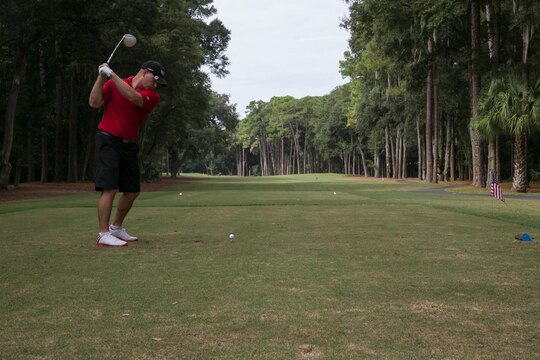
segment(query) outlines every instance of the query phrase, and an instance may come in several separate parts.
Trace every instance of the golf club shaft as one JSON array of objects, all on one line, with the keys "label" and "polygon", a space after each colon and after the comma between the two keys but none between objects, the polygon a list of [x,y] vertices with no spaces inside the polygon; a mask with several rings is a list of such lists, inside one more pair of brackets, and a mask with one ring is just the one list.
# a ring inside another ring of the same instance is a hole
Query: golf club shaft
[{"label": "golf club shaft", "polygon": [[107,64],[110,63],[111,60],[115,52],[119,46],[122,42],[124,38],[124,36],[123,36],[118,43],[112,52],[108,60],[107,59]]}]

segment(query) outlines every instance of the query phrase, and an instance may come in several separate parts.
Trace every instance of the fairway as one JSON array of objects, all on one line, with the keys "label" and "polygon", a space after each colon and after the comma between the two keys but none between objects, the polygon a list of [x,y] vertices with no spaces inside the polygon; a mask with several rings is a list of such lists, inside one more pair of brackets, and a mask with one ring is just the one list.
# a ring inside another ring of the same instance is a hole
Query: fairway
[{"label": "fairway", "polygon": [[185,176],[186,183],[140,195],[124,226],[141,240],[121,249],[95,247],[97,194],[91,193],[1,203],[0,278],[0,359],[480,359],[540,359],[540,247],[537,239],[530,243],[514,241],[514,234],[523,231],[540,238],[540,201],[529,196],[507,199],[507,205],[491,197],[467,193],[432,193],[419,190],[442,185],[317,174],[308,175],[246,178],[229,177]]}]

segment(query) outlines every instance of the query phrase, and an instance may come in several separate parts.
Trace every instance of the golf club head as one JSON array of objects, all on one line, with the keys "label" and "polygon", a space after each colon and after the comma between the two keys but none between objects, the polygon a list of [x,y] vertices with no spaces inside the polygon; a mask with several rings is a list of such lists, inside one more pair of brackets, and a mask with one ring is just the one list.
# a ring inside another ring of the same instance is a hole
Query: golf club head
[{"label": "golf club head", "polygon": [[131,34],[125,34],[123,37],[123,42],[126,47],[132,47],[136,44],[137,40],[135,36]]},{"label": "golf club head", "polygon": [[112,52],[110,56],[107,61],[109,64],[115,52],[121,43],[122,43],[127,47],[131,47],[135,45],[136,43],[136,38],[134,35],[130,34],[125,34],[118,43]]}]

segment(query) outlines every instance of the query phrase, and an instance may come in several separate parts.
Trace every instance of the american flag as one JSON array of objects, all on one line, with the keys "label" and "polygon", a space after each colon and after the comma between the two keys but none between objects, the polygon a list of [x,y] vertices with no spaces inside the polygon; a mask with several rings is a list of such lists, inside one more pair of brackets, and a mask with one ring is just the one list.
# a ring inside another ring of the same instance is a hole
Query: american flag
[{"label": "american flag", "polygon": [[500,186],[497,181],[496,177],[493,173],[492,178],[492,180],[490,190],[490,194],[494,197],[504,202],[505,202],[504,197],[502,193],[502,190]]}]

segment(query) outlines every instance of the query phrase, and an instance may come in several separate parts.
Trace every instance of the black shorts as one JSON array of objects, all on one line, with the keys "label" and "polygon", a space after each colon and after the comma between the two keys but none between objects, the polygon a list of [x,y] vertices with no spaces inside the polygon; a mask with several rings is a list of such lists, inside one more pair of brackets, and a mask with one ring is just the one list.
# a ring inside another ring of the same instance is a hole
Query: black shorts
[{"label": "black shorts", "polygon": [[96,160],[95,191],[102,191],[105,189],[117,189],[121,192],[140,192],[140,174],[138,158],[139,146],[134,142],[126,143],[119,138],[97,131],[95,138]]}]

